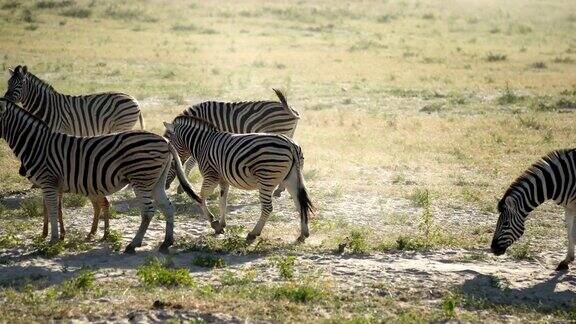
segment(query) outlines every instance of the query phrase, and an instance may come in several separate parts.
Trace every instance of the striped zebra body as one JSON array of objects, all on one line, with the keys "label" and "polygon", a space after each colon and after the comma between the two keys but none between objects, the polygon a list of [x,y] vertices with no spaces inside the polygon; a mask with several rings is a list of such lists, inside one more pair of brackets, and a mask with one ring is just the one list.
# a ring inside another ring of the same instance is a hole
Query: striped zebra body
[{"label": "striped zebra body", "polygon": [[0,99],[0,134],[7,142],[24,167],[26,177],[33,183],[42,189],[47,211],[50,217],[52,241],[59,239],[57,218],[58,210],[58,194],[64,192],[76,193],[88,196],[93,201],[118,191],[130,183],[141,203],[142,221],[138,233],[125,251],[133,252],[135,247],[140,246],[145,232],[155,210],[153,203],[154,199],[166,217],[166,237],[161,249],[165,250],[173,243],[173,208],[165,193],[164,185],[173,157],[176,157],[176,166],[179,180],[183,181],[186,192],[194,199],[199,201],[198,197],[193,193],[184,177],[183,171],[175,150],[163,137],[144,131],[134,131],[91,137],[77,137],[51,131],[48,126],[36,117],[6,100]]},{"label": "striped zebra body", "polygon": [[[72,96],[59,93],[50,85],[29,72],[25,66],[17,66],[14,70],[10,70],[11,76],[8,82],[8,88],[4,98],[14,102],[21,102],[25,109],[45,122],[52,131],[78,136],[95,136],[131,130],[138,119],[143,130],[143,119],[137,101],[131,96],[121,93],[104,93],[79,96]],[[96,201],[92,201],[94,206],[102,206],[102,211],[106,216],[109,212],[109,203],[105,197],[101,197]],[[95,235],[97,229],[98,213],[99,208],[94,208],[94,221],[96,225],[91,231],[89,236]],[[46,209],[44,209],[44,225],[43,236],[47,235],[47,216]],[[60,218],[62,236],[65,232],[61,215]],[[25,167],[22,165],[20,174],[25,173]],[[103,218],[107,223],[107,216]],[[58,200],[61,201],[61,194]]]},{"label": "striped zebra body", "polygon": [[[222,132],[208,122],[195,117],[179,116],[170,124],[165,124],[167,129],[167,135],[179,154],[181,158],[190,156],[197,161],[203,180],[200,196],[202,200],[202,209],[204,214],[210,221],[217,234],[222,232],[226,224],[225,218],[227,193],[230,185],[247,190],[258,190],[262,209],[260,219],[254,228],[248,235],[247,240],[251,241],[259,236],[266,221],[272,210],[272,204],[271,200],[273,189],[280,184],[284,184],[290,193],[300,214],[301,224],[301,232],[298,241],[303,241],[309,236],[308,225],[308,217],[313,208],[305,186],[300,168],[303,158],[301,149],[289,138],[283,135],[264,134],[260,133],[242,134],[234,134]],[[220,218],[217,222],[206,206],[206,199],[219,184],[220,186]]]},{"label": "striped zebra body", "polygon": [[[280,101],[223,102],[209,101],[200,103],[188,108],[181,113],[180,116],[187,116],[196,117],[204,120],[215,126],[220,131],[238,134],[255,133],[281,134],[292,138],[295,132],[298,122],[300,118],[298,112],[290,107],[281,91],[274,89],[274,90]],[[195,164],[194,159],[188,159],[185,164],[186,168],[186,174],[188,174]],[[283,190],[281,186],[274,194],[278,197]],[[168,187],[174,178],[174,174],[169,175]]]},{"label": "striped zebra body", "polygon": [[528,169],[512,183],[498,204],[499,217],[491,246],[492,252],[497,255],[503,254],[509,246],[523,235],[525,228],[524,222],[529,214],[537,207],[548,200],[552,200],[565,209],[566,222],[568,237],[568,250],[566,258],[558,265],[557,270],[563,270],[568,269],[568,264],[574,260],[574,246],[576,242],[576,228],[575,224],[576,210],[576,149],[566,149],[552,152],[542,158]]},{"label": "striped zebra body", "polygon": [[140,120],[140,125],[143,129],[143,123],[139,106],[136,100],[127,94],[111,92],[77,96],[60,94],[50,85],[29,72],[26,67],[16,66],[8,82],[8,88],[4,98],[14,102],[21,102],[24,109],[30,112],[45,122],[51,130],[71,135],[82,136],[93,136],[114,133],[132,129],[136,121]]}]

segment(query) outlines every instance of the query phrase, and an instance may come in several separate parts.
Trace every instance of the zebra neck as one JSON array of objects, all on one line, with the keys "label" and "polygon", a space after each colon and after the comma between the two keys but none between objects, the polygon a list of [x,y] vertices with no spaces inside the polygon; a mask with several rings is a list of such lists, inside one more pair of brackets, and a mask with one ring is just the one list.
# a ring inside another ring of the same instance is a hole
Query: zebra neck
[{"label": "zebra neck", "polygon": [[197,129],[192,132],[189,142],[188,141],[191,154],[196,160],[205,153],[209,144],[211,140],[218,133],[208,130],[201,130]]},{"label": "zebra neck", "polygon": [[13,152],[19,159],[29,174],[40,165],[45,164],[46,149],[46,144],[50,139],[52,134],[46,125],[39,120],[20,111],[12,110],[11,112],[12,116],[3,120],[10,120],[3,125],[4,134],[2,134],[4,138]]},{"label": "zebra neck", "polygon": [[526,215],[548,200],[553,199],[559,204],[561,203],[561,199],[564,195],[563,193],[561,180],[554,173],[549,170],[542,170],[542,172],[532,172],[528,173],[521,179],[516,181],[509,189],[506,195],[512,197],[516,202],[521,212],[522,212]]},{"label": "zebra neck", "polygon": [[39,79],[33,76],[31,76],[27,91],[24,91],[23,95],[22,104],[25,109],[46,122],[51,129],[57,129],[62,119],[57,116],[59,112],[56,106],[59,102],[64,102],[63,97],[64,95],[57,93],[50,85]]}]

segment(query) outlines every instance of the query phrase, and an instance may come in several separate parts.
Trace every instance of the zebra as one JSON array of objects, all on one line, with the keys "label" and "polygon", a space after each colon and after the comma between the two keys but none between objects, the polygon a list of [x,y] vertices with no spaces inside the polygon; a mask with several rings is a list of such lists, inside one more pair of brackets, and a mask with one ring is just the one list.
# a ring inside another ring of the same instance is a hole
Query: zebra
[{"label": "zebra", "polygon": [[[273,189],[281,183],[286,186],[300,214],[300,235],[297,241],[302,242],[309,236],[308,221],[309,215],[315,211],[305,185],[301,170],[303,155],[300,147],[285,135],[253,133],[247,134],[233,134],[219,131],[217,127],[200,118],[188,116],[177,116],[172,123],[164,123],[168,138],[181,157],[191,155],[198,164],[203,180],[200,193],[202,211],[217,234],[223,233],[226,223],[226,200],[230,185],[245,190],[259,190],[259,197],[261,205],[261,215],[256,225],[246,238],[247,243],[251,243],[261,232],[269,215],[273,209],[271,199]],[[216,221],[207,207],[206,200],[218,184],[220,188],[219,209],[221,217]]]},{"label": "zebra", "polygon": [[166,177],[174,159],[178,178],[183,185],[184,191],[197,203],[202,202],[191,188],[185,177],[177,152],[166,139],[161,136],[141,130],[133,130],[119,133],[89,137],[78,137],[52,131],[42,120],[3,97],[0,101],[0,137],[4,139],[23,165],[27,178],[41,189],[50,219],[51,235],[51,242],[56,242],[59,238],[57,215],[58,211],[58,195],[63,192],[78,193],[89,197],[94,201],[118,191],[130,183],[141,206],[141,224],[134,238],[126,248],[124,253],[134,253],[136,247],[140,247],[144,236],[155,210],[153,200],[166,217],[166,230],[164,240],[160,247],[160,252],[168,252],[168,248],[173,244],[174,210],[166,195],[164,188]]},{"label": "zebra", "polygon": [[[104,93],[81,96],[73,96],[61,94],[55,91],[52,86],[29,72],[26,66],[18,66],[14,69],[9,69],[10,75],[8,82],[8,88],[4,96],[8,100],[22,103],[23,108],[40,118],[54,131],[79,136],[92,136],[115,133],[132,129],[138,118],[141,129],[144,129],[144,121],[137,101],[131,96],[121,93]],[[109,211],[109,203],[105,196],[97,201],[92,201],[95,213],[94,220],[97,221],[99,210],[103,210],[105,225]],[[59,195],[59,220],[62,236],[65,232],[62,219],[61,204],[61,195]],[[43,237],[47,236],[48,225],[46,208],[44,208],[44,218]],[[97,222],[90,232],[89,238],[97,232]],[[20,174],[26,173],[21,169]]]},{"label": "zebra", "polygon": [[[208,101],[197,104],[186,109],[179,115],[197,117],[205,120],[215,126],[218,130],[226,132],[239,134],[250,133],[259,133],[282,134],[287,136],[293,138],[300,116],[298,112],[289,106],[283,93],[279,90],[273,89],[279,101],[260,101],[226,102]],[[196,162],[193,158],[189,158],[185,163],[186,174],[189,174]],[[169,187],[176,174],[170,173],[168,179],[167,187]],[[274,193],[274,196],[279,196],[284,189],[281,185]],[[178,187],[176,192],[181,193],[180,187]]]},{"label": "zebra", "polygon": [[525,228],[525,220],[531,211],[546,201],[551,199],[557,204],[564,207],[565,213],[568,238],[568,248],[566,258],[559,263],[556,270],[568,270],[568,266],[574,259],[574,250],[576,239],[576,228],[575,224],[576,210],[576,149],[564,149],[551,152],[532,165],[519,176],[509,187],[497,205],[499,216],[491,245],[491,251],[496,255],[502,255],[511,244],[523,235]]}]

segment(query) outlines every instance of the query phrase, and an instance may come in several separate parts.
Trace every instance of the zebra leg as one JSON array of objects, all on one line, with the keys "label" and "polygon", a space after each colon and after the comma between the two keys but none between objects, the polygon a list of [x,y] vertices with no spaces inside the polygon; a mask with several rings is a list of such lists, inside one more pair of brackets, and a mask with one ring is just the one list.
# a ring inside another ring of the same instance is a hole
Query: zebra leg
[{"label": "zebra leg", "polygon": [[282,192],[287,188],[282,184],[280,184],[274,192],[274,194],[273,192],[274,197],[280,197]]},{"label": "zebra leg", "polygon": [[205,217],[210,221],[211,227],[217,232],[214,234],[220,234],[220,225],[218,221],[214,220],[214,217],[210,211],[207,206],[207,199],[212,193],[218,184],[220,180],[214,175],[206,174],[203,181],[200,194],[201,200],[202,198],[201,208]]},{"label": "zebra leg", "polygon": [[575,222],[576,210],[565,209],[566,222],[566,226],[568,238],[568,248],[566,258],[557,266],[556,270],[559,271],[564,270],[568,270],[570,264],[574,259],[574,248],[576,236],[576,230],[574,222]]},{"label": "zebra leg", "polygon": [[60,239],[64,239],[66,231],[65,231],[63,219],[62,206],[62,195],[63,195],[60,191],[58,194],[58,218],[60,229]]},{"label": "zebra leg", "polygon": [[303,214],[303,210],[300,201],[299,197],[298,176],[297,169],[293,168],[284,183],[294,202],[296,208],[300,215],[300,235],[297,240],[302,243],[304,242],[307,237],[309,237],[308,218]]},{"label": "zebra leg", "polygon": [[101,196],[100,199],[100,208],[101,208],[104,221],[104,233],[103,238],[104,240],[108,238],[109,233],[110,229],[109,230],[110,210],[110,204],[106,197],[107,196]]},{"label": "zebra leg", "polygon": [[227,182],[223,181],[220,184],[219,210],[220,212],[219,224],[219,228],[215,229],[217,234],[223,233],[226,226],[226,220],[225,220],[227,205],[227,197],[229,190],[229,185]]},{"label": "zebra leg", "polygon": [[[188,178],[188,176],[193,168],[194,168],[196,162],[194,158],[191,155],[184,164],[184,173]],[[183,193],[183,190],[180,184],[179,184],[177,188],[177,194],[179,194]]]},{"label": "zebra leg", "polygon": [[43,196],[48,216],[50,220],[51,233],[51,237],[50,242],[54,243],[59,240],[58,217],[58,194],[56,190],[49,188],[43,190]]},{"label": "zebra leg", "polygon": [[168,173],[171,164],[168,164],[153,191],[154,198],[158,206],[158,207],[165,216],[166,220],[165,238],[159,249],[160,252],[167,254],[169,253],[169,247],[173,245],[174,241],[173,233],[174,231],[174,210],[173,206],[167,196],[164,187]]},{"label": "zebra leg", "polygon": [[135,248],[141,246],[145,234],[152,218],[154,214],[155,209],[152,202],[151,193],[149,192],[140,192],[135,190],[136,195],[140,201],[141,209],[141,223],[137,232],[135,236],[129,245],[125,249],[124,253],[131,254],[135,254]]},{"label": "zebra leg", "polygon": [[246,243],[250,244],[254,241],[256,237],[260,235],[263,228],[269,216],[273,209],[272,202],[271,203],[272,191],[275,186],[265,185],[261,185],[259,191],[259,197],[261,204],[261,215],[257,223],[251,232],[247,235],[246,239]]},{"label": "zebra leg", "polygon": [[42,238],[46,238],[48,234],[48,225],[49,221],[48,208],[46,204],[46,202],[43,198],[43,225]]},{"label": "zebra leg", "polygon": [[93,206],[94,216],[93,214],[93,219],[90,232],[88,235],[87,240],[91,240],[94,235],[96,234],[98,226],[99,220],[99,218],[101,211],[100,205],[97,197],[88,196]]}]

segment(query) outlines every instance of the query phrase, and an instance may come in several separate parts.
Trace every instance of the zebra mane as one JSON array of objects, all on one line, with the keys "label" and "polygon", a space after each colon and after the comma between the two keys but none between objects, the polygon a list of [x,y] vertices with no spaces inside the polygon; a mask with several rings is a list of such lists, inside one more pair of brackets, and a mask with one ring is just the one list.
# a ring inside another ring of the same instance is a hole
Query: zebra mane
[{"label": "zebra mane", "polygon": [[215,131],[219,131],[215,125],[204,119],[195,116],[185,115],[179,115],[174,119],[173,123],[175,124],[179,124],[188,121],[193,121],[200,125],[202,125],[210,129]]},{"label": "zebra mane", "polygon": [[543,168],[547,167],[552,161],[557,160],[562,156],[574,151],[575,149],[561,149],[550,152],[544,156],[534,163],[528,168],[518,177],[514,181],[508,188],[499,202],[497,208],[499,212],[503,211],[505,203],[505,199],[516,190],[516,188],[531,178],[533,174],[537,171],[538,167]]},{"label": "zebra mane", "polygon": [[51,84],[50,84],[46,81],[41,79],[35,75],[28,71],[27,74],[27,75],[31,82],[32,80],[32,84],[37,85],[45,85],[47,89],[53,92],[57,92]]}]

